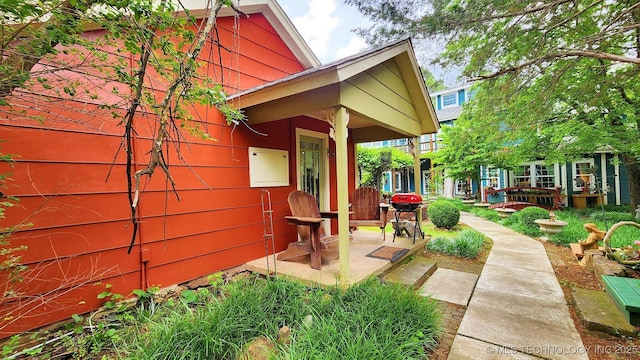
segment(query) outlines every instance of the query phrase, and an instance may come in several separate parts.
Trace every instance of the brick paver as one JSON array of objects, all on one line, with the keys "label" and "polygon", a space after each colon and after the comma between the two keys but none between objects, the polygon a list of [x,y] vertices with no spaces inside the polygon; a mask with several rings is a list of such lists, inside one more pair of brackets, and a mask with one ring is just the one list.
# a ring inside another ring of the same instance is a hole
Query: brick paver
[{"label": "brick paver", "polygon": [[465,306],[439,301],[439,305],[441,309],[442,319],[443,333],[439,340],[437,347],[430,357],[430,359],[437,360],[446,360],[448,357],[450,349],[458,329],[466,310]]}]

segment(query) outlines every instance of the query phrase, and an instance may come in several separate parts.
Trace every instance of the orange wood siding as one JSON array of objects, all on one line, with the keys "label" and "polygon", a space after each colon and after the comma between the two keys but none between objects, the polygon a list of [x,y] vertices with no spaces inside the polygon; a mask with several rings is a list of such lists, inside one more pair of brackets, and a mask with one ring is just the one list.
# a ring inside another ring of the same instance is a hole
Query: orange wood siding
[{"label": "orange wood siding", "polygon": [[[13,102],[27,109],[22,116],[0,116],[0,145],[3,154],[17,154],[14,167],[0,163],[0,173],[10,172],[13,179],[2,192],[20,198],[20,206],[8,209],[2,226],[26,222],[34,224],[14,234],[11,239],[13,245],[26,245],[29,249],[22,254],[23,263],[29,266],[21,290],[24,296],[4,300],[0,305],[0,337],[28,330],[95,309],[103,303],[95,297],[111,283],[111,292],[129,296],[132,290],[156,285],[169,286],[242,264],[265,254],[261,208],[261,189],[249,187],[248,146],[257,146],[288,150],[293,165],[295,160],[291,121],[285,120],[255,127],[269,136],[260,136],[243,126],[229,127],[215,109],[194,105],[191,113],[216,140],[211,141],[187,137],[188,143],[180,144],[181,159],[172,147],[168,153],[171,175],[175,177],[179,202],[159,168],[151,179],[144,178],[139,208],[139,232],[131,254],[127,254],[132,231],[125,170],[126,158],[121,146],[123,126],[106,111],[95,107],[101,101],[93,99],[59,99],[52,101],[43,96],[27,95]],[[219,81],[223,80],[229,92],[245,89],[301,71],[303,67],[261,14],[239,19],[239,38],[233,38],[234,18],[218,19],[220,40],[227,49],[239,49],[238,55],[223,51],[221,71],[217,49],[205,48],[199,60],[206,64],[200,71]],[[296,238],[295,227],[289,226],[283,218],[290,213],[285,197],[295,186],[295,167],[291,165],[290,186],[269,188],[273,201],[276,250],[280,251]],[[148,161],[148,153],[153,136],[152,120],[141,115],[136,118],[140,130],[134,139],[135,167],[141,170]],[[110,101],[118,101],[109,91],[114,85],[126,91],[121,85],[102,81],[106,91],[99,92]],[[70,78],[96,80],[96,74],[81,75],[68,73]],[[328,132],[327,125],[312,119],[312,126]],[[29,296],[41,296],[38,302],[29,301]],[[98,36],[98,32],[86,36]]]}]

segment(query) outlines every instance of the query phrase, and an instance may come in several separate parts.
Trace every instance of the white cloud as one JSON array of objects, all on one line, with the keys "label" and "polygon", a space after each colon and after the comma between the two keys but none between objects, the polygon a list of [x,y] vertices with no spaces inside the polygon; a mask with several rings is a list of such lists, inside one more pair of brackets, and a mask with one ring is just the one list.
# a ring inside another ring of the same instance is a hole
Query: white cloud
[{"label": "white cloud", "polygon": [[[370,21],[359,12],[355,7],[345,4],[343,0],[276,0],[283,8],[309,46],[323,64],[355,54],[368,48],[365,41],[357,36],[352,30],[359,27],[367,28],[371,25]],[[432,60],[438,56],[445,46],[444,42],[414,42],[419,62],[429,69],[437,78],[443,78],[448,87],[458,83],[457,77],[460,73],[460,69],[454,67],[443,69],[439,66],[431,64]]]},{"label": "white cloud", "polygon": [[360,38],[355,35],[352,35],[348,44],[337,49],[334,54],[336,58],[340,59],[357,53],[367,48],[367,45],[364,39]]},{"label": "white cloud", "polygon": [[326,55],[330,48],[331,34],[337,27],[340,21],[334,13],[337,7],[334,0],[313,0],[309,2],[309,8],[307,12],[300,16],[292,18],[292,22],[314,51],[318,57],[322,58]]},{"label": "white cloud", "polygon": [[359,27],[368,27],[369,20],[360,14],[357,9],[344,3],[343,0],[277,0],[288,15],[297,29],[318,58],[324,63],[330,62],[356,53],[367,48],[366,43],[355,34],[352,30]]}]

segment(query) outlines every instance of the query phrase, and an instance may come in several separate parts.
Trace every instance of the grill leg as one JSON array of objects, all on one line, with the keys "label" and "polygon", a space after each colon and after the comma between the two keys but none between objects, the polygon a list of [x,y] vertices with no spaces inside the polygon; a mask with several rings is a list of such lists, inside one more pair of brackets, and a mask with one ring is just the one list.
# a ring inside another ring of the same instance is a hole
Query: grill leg
[{"label": "grill leg", "polygon": [[419,233],[422,239],[424,239],[424,234],[421,228],[421,219],[419,219],[418,214],[418,209],[417,209],[413,211],[415,216],[414,218],[415,220],[414,225],[413,240],[413,244],[415,244],[416,237],[416,233]]},{"label": "grill leg", "polygon": [[399,219],[400,211],[396,210],[394,215],[395,219],[395,225],[393,237],[393,241],[391,242],[395,242],[395,241],[396,236],[400,230],[400,226]]}]

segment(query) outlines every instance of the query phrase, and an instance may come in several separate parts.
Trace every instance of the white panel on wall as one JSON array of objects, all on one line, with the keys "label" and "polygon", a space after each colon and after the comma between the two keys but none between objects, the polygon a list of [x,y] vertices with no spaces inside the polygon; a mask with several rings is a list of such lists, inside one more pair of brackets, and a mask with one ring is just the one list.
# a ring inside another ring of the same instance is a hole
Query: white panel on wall
[{"label": "white panel on wall", "polygon": [[288,151],[283,150],[249,147],[249,160],[250,182],[250,187],[264,187],[289,186],[289,166]]}]

